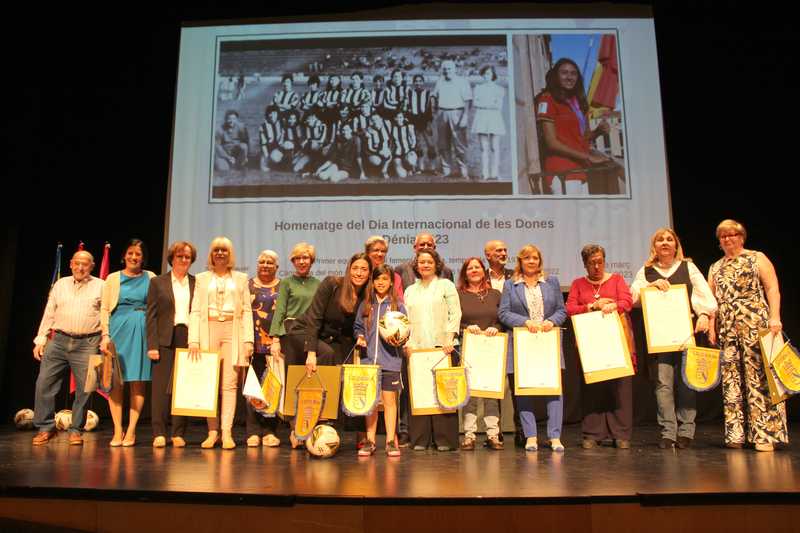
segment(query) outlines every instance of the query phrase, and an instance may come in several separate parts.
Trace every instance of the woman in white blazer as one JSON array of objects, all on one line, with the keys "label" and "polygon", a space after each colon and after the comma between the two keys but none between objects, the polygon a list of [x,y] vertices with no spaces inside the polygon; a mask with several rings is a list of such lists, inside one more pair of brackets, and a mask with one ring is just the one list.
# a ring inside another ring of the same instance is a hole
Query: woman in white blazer
[{"label": "woman in white blazer", "polygon": [[221,413],[218,417],[208,418],[208,437],[201,443],[201,448],[213,448],[220,439],[220,425],[223,449],[235,449],[235,443],[232,437],[232,428],[236,404],[238,375],[246,369],[253,351],[254,334],[247,275],[234,270],[235,256],[232,242],[227,237],[216,237],[211,243],[208,258],[208,270],[197,275],[191,310],[188,336],[190,357],[199,357],[200,352],[215,352],[220,355],[222,370],[221,388],[222,394]]}]

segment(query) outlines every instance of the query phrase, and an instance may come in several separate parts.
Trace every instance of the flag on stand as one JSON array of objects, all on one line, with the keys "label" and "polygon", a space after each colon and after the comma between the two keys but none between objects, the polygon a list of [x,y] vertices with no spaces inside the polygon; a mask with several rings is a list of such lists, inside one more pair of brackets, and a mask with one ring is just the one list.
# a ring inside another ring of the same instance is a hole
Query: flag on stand
[{"label": "flag on stand", "polygon": [[55,283],[60,279],[61,275],[61,260],[63,244],[58,243],[55,257],[55,262],[53,274],[52,274],[50,287],[52,288]]}]

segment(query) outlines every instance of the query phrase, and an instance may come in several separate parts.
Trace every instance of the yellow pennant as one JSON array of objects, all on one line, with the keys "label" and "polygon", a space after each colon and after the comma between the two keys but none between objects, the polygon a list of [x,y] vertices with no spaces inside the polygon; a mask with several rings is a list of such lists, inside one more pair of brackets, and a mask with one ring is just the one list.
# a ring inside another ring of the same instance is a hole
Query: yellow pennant
[{"label": "yellow pennant", "polygon": [[721,357],[721,353],[719,349],[715,349],[692,346],[684,350],[682,358],[682,378],[686,386],[691,389],[697,391],[705,391],[713,389],[718,385],[721,375],[720,369]]},{"label": "yellow pennant", "polygon": [[279,378],[271,368],[270,368],[267,375],[264,380],[262,386],[262,391],[265,401],[264,413],[274,417],[279,407],[282,389],[282,384]]},{"label": "yellow pennant", "polygon": [[772,366],[782,385],[792,393],[796,393],[800,392],[800,358],[792,346],[787,341],[772,361]]},{"label": "yellow pennant", "polygon": [[469,400],[470,396],[466,370],[462,365],[456,367],[438,368],[434,369],[437,399],[438,403],[445,409],[456,409],[466,404]]},{"label": "yellow pennant", "polygon": [[324,403],[325,390],[322,388],[298,388],[297,393],[297,410],[295,420],[295,435],[297,439],[304,440],[311,434],[319,419]]},{"label": "yellow pennant", "polygon": [[344,364],[343,369],[342,403],[344,412],[350,416],[364,416],[371,413],[378,401],[380,389],[380,365],[352,365]]}]

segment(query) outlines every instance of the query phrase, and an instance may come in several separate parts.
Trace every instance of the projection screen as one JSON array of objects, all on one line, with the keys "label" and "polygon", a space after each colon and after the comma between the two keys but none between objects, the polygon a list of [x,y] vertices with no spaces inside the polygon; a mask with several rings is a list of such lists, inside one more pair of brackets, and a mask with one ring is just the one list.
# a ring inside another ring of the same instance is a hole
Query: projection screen
[{"label": "projection screen", "polygon": [[[607,270],[621,273],[629,283],[647,255],[651,231],[671,221],[653,18],[540,19],[330,22],[189,27],[182,28],[166,235],[168,241],[189,240],[197,245],[202,259],[213,237],[227,235],[235,244],[238,269],[253,274],[259,251],[272,248],[281,256],[280,277],[292,274],[287,254],[297,241],[314,243],[318,254],[313,273],[319,277],[341,273],[347,260],[372,235],[383,235],[389,244],[390,265],[409,259],[416,233],[431,232],[445,263],[456,270],[467,256],[482,256],[486,240],[504,239],[512,257],[521,246],[532,242],[542,250],[545,268],[566,286],[584,271],[579,252],[584,243],[600,243],[607,251]],[[585,142],[592,159],[570,158],[571,144]],[[567,148],[552,143],[552,131]]]}]

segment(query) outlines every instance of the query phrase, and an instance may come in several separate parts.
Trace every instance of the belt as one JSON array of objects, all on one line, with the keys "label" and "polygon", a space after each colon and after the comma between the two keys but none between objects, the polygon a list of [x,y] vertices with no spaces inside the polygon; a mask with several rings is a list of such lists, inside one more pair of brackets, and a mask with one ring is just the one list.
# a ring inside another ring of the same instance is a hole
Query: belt
[{"label": "belt", "polygon": [[222,322],[231,321],[234,319],[234,315],[229,315],[221,314],[216,317],[209,316],[209,321],[213,321]]},{"label": "belt", "polygon": [[62,335],[69,337],[73,339],[83,339],[95,337],[101,335],[101,331],[99,331],[83,334],[71,334],[66,332],[62,330],[56,329],[55,332]]},{"label": "belt", "polygon": [[439,110],[442,111],[462,110],[464,109],[464,107],[452,108],[441,108],[440,106]]}]

